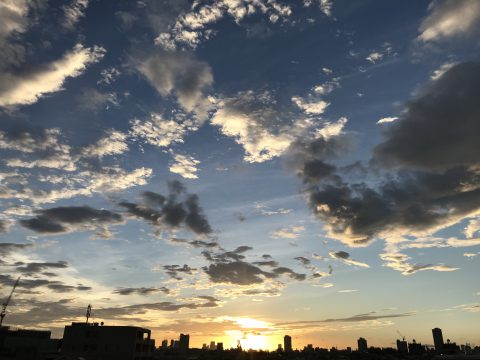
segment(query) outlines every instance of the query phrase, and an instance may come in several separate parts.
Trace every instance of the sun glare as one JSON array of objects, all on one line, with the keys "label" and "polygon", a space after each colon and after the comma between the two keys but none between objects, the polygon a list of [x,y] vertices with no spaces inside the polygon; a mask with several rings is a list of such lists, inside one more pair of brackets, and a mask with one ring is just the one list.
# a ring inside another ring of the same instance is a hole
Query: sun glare
[{"label": "sun glare", "polygon": [[247,333],[249,334],[245,334],[241,341],[242,348],[245,350],[251,350],[249,349],[258,350],[264,350],[269,349],[269,345],[268,341],[267,336],[254,334],[252,333]]}]

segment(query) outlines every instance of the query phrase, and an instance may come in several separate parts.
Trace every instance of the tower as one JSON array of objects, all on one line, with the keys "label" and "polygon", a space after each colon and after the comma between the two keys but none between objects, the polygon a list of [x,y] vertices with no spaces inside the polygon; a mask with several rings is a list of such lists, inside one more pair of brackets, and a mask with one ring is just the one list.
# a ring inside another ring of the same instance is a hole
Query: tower
[{"label": "tower", "polygon": [[365,353],[369,352],[368,351],[367,340],[364,338],[360,337],[357,341],[358,347],[358,352]]},{"label": "tower", "polygon": [[291,336],[287,335],[285,335],[284,338],[284,348],[285,352],[291,352],[292,350],[292,341]]},{"label": "tower", "polygon": [[435,348],[435,350],[437,354],[443,354],[443,346],[444,344],[442,330],[439,328],[434,328],[433,330],[432,328],[432,332]]}]

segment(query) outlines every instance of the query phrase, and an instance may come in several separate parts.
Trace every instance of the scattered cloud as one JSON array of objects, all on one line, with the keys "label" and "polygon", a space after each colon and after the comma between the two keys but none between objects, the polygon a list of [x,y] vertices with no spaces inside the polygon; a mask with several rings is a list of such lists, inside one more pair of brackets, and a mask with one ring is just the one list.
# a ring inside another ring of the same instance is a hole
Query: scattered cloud
[{"label": "scattered cloud", "polygon": [[302,226],[290,226],[292,227],[287,227],[279,229],[273,232],[272,231],[271,237],[274,238],[278,238],[295,239],[299,237],[300,233],[304,231],[306,227]]},{"label": "scattered cloud", "polygon": [[102,59],[106,51],[104,48],[96,46],[89,48],[78,43],[72,50],[68,52],[60,59],[44,65],[32,71],[21,74],[15,73],[4,73],[0,82],[0,106],[10,106],[31,104],[37,102],[43,95],[55,92],[60,91],[66,79],[79,76],[83,73],[89,64],[95,63]]},{"label": "scattered cloud", "polygon": [[398,117],[387,117],[379,119],[376,123],[378,124],[391,123],[399,119]]},{"label": "scattered cloud", "polygon": [[422,22],[419,28],[420,34],[417,39],[422,42],[439,41],[447,39],[451,39],[467,37],[473,34],[478,27],[480,20],[480,5],[477,1],[463,0],[433,0],[428,7],[429,14]]},{"label": "scattered cloud", "polygon": [[197,167],[200,162],[193,157],[194,156],[178,154],[173,154],[174,161],[169,168],[170,172],[178,174],[184,178],[189,179],[197,179],[198,177],[197,173],[198,169]]}]

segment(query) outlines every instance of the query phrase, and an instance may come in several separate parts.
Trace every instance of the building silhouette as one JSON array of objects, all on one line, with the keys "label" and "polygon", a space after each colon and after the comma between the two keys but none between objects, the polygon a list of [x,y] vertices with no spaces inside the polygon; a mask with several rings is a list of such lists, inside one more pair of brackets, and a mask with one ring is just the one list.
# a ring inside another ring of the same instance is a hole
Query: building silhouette
[{"label": "building silhouette", "polygon": [[216,349],[218,350],[216,351],[223,351],[224,349],[223,344],[222,342],[218,342],[217,345]]},{"label": "building silhouette", "polygon": [[405,340],[401,340],[397,339],[397,351],[401,353],[406,354],[408,353],[408,345],[406,341]]},{"label": "building silhouette", "polygon": [[284,351],[287,352],[292,352],[292,341],[291,336],[287,335],[285,335],[284,338]]},{"label": "building silhouette", "polygon": [[435,328],[433,329],[432,330],[433,339],[434,341],[435,351],[438,355],[443,354],[444,341],[443,338],[442,330],[439,328]]},{"label": "building silhouette", "polygon": [[61,354],[66,359],[76,359],[80,357],[90,360],[125,360],[152,359],[155,345],[155,341],[151,337],[151,331],[145,328],[130,326],[101,326],[97,323],[83,323],[73,322],[70,326],[65,326]]},{"label": "building silhouette", "polygon": [[8,326],[0,326],[0,359],[34,359],[47,357],[48,354],[54,355],[54,354],[58,353],[60,342],[58,339],[51,339],[51,331],[46,331],[23,329],[13,329]]},{"label": "building silhouette", "polygon": [[181,333],[179,339],[178,344],[178,348],[179,352],[181,355],[185,355],[188,353],[189,347],[189,334],[185,334]]},{"label": "building silhouette", "polygon": [[412,343],[408,343],[408,351],[410,355],[421,355],[425,353],[425,346],[420,343],[417,343],[415,339],[414,340],[413,338]]},{"label": "building silhouette", "polygon": [[358,352],[365,353],[369,352],[368,351],[367,339],[360,337],[357,341],[358,347]]}]

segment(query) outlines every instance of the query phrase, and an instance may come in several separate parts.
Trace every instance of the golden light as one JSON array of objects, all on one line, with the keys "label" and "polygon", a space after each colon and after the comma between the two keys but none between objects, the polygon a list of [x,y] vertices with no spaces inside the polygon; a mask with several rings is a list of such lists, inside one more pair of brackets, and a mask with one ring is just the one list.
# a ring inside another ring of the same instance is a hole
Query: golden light
[{"label": "golden light", "polygon": [[266,350],[270,348],[269,342],[267,336],[254,334],[255,333],[248,333],[244,335],[244,336],[241,340],[242,349],[247,350],[251,349],[256,350]]}]

